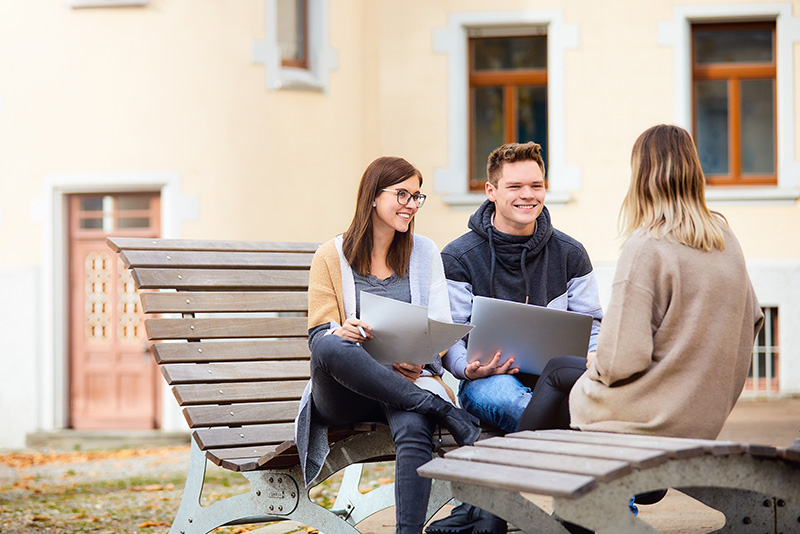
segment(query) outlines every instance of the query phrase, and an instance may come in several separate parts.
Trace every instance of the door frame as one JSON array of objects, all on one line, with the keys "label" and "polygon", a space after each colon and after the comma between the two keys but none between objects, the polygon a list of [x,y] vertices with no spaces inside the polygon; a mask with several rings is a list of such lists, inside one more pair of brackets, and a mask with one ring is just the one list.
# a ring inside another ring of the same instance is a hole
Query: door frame
[{"label": "door frame", "polygon": [[[40,352],[38,393],[39,405],[38,427],[42,430],[59,430],[67,427],[69,418],[69,388],[68,297],[67,214],[67,195],[78,193],[158,192],[161,197],[161,236],[171,238],[180,238],[183,221],[198,219],[197,198],[181,194],[181,174],[169,172],[119,172],[115,173],[82,173],[44,176],[44,197],[38,210],[43,226],[42,275],[41,286],[42,334]],[[177,417],[164,407],[171,403],[161,403],[161,429],[175,429]]]}]

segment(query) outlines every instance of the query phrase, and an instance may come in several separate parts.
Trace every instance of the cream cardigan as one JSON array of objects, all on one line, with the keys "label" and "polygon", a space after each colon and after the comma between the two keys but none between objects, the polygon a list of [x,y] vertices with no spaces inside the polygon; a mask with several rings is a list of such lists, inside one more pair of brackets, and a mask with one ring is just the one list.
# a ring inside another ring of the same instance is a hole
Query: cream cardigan
[{"label": "cream cardigan", "polygon": [[716,438],[742,390],[748,373],[754,339],[763,322],[763,316],[749,278],[741,248],[733,233],[727,230],[725,251],[705,252],[664,239],[632,237],[625,243],[618,263],[610,301],[599,336],[596,361],[573,387],[570,397],[571,426],[583,430],[645,434],[712,439]]}]

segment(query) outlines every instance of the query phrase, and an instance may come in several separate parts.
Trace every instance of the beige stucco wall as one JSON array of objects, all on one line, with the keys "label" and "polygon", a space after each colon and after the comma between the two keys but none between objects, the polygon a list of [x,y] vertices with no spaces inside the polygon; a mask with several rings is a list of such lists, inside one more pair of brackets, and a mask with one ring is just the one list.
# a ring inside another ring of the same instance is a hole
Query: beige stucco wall
[{"label": "beige stucco wall", "polygon": [[[599,270],[602,296],[606,296],[620,244],[616,232],[617,213],[628,183],[630,148],[640,132],[657,122],[674,122],[677,115],[674,50],[660,39],[661,25],[673,21],[676,8],[721,5],[786,5],[790,2],[687,0],[580,2],[566,0],[328,0],[327,42],[335,57],[326,91],[267,89],[265,64],[254,61],[254,44],[265,39],[267,0],[150,0],[146,7],[72,9],[65,0],[0,1],[0,294],[10,302],[24,301],[23,313],[6,313],[0,327],[3,399],[25,399],[25,409],[11,422],[0,418],[0,426],[15,430],[0,438],[0,446],[19,446],[28,430],[60,428],[66,389],[64,315],[67,286],[58,201],[67,193],[133,187],[165,179],[164,236],[185,238],[322,241],[346,229],[352,215],[356,186],[364,167],[375,157],[386,154],[404,156],[421,168],[429,201],[418,217],[417,230],[442,246],[465,231],[467,219],[476,206],[452,208],[436,176],[454,164],[451,150],[453,113],[467,113],[452,107],[450,56],[435,49],[435,39],[455,14],[485,12],[520,14],[555,12],[576,38],[563,52],[564,165],[579,178],[566,203],[550,205],[555,225],[583,242]],[[800,224],[800,201],[712,204],[727,216],[743,245],[762,304],[780,307],[783,324],[794,324],[800,316],[800,240],[791,237]],[[796,391],[800,376],[799,337],[789,328],[781,328],[781,374],[786,391]],[[793,105],[792,188],[800,190],[800,92],[795,89]],[[794,88],[800,88],[800,43],[795,43],[792,58]],[[179,411],[165,415],[165,427],[183,424]],[[794,17],[800,17],[800,0],[790,0]],[[788,28],[800,35],[800,24]]]},{"label": "beige stucco wall", "polygon": [[[585,243],[595,261],[614,261],[617,251],[616,218],[627,183],[630,148],[635,137],[650,124],[673,121],[672,51],[658,42],[658,23],[671,19],[673,2],[580,4],[564,1],[441,1],[375,2],[336,0],[330,8],[330,45],[338,53],[338,66],[332,73],[329,93],[264,89],[264,66],[251,61],[251,46],[264,36],[264,0],[239,0],[234,7],[218,2],[153,0],[144,8],[76,9],[44,0],[0,5],[0,49],[5,81],[0,89],[0,175],[9,194],[0,199],[0,265],[35,265],[40,259],[43,179],[65,173],[168,171],[180,175],[182,193],[197,199],[198,215],[175,231],[184,237],[319,240],[346,228],[352,209],[355,186],[365,165],[376,155],[402,155],[421,167],[431,199],[418,220],[418,231],[429,235],[441,246],[464,231],[470,209],[449,207],[435,190],[435,170],[448,165],[447,57],[433,52],[433,32],[447,25],[448,13],[476,11],[563,10],[565,22],[578,28],[578,47],[565,53],[565,163],[580,170],[580,185],[567,205],[552,209],[556,225]],[[790,227],[800,219],[800,203],[786,205],[720,206],[738,232],[749,257],[758,258],[800,258],[800,240],[789,242],[764,228]],[[795,83],[800,86],[800,45],[795,45]],[[800,134],[794,148],[800,155]]]}]

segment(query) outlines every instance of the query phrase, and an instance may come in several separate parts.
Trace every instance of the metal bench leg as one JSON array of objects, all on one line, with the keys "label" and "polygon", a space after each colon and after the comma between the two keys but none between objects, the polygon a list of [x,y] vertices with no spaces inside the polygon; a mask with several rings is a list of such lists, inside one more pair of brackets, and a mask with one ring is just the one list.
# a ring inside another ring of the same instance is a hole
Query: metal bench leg
[{"label": "metal bench leg", "polygon": [[307,491],[299,488],[297,480],[303,481],[299,466],[283,471],[257,471],[241,473],[250,481],[250,491],[246,494],[230,497],[207,506],[200,504],[206,468],[205,454],[192,442],[188,474],[180,506],[169,534],[205,534],[221,526],[228,525],[258,523],[291,519],[332,534],[357,534],[357,530],[336,514],[310,501]]},{"label": "metal bench leg", "polygon": [[478,486],[451,481],[450,485],[454,497],[464,502],[470,503],[505,519],[525,532],[531,534],[569,534],[566,528],[552,516],[524,497],[520,493],[507,490]]},{"label": "metal bench leg", "polygon": [[[341,485],[332,509],[336,513],[345,518],[348,523],[355,525],[378,512],[395,505],[394,492],[395,488],[394,483],[381,486],[366,493],[359,492],[359,484],[363,471],[363,464],[353,464],[345,468]],[[452,499],[452,493],[449,486],[446,482],[433,480],[431,492],[426,513],[426,523],[440,509]]]},{"label": "metal bench leg", "polygon": [[[775,528],[775,518],[778,508],[777,499],[771,496],[756,492],[731,488],[695,487],[679,488],[679,490],[689,496],[723,513],[726,519],[725,525],[713,533],[723,533],[736,532],[742,529],[747,528],[755,532],[773,532]],[[800,528],[800,524],[795,521],[795,528]]]}]

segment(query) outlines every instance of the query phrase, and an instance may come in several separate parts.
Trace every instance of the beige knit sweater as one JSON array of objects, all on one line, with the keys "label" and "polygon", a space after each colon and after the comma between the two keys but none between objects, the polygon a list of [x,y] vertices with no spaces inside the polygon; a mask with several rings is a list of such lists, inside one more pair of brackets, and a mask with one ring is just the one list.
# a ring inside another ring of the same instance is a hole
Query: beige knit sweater
[{"label": "beige knit sweater", "polygon": [[572,427],[585,430],[715,439],[741,392],[748,373],[754,339],[763,322],[763,316],[749,278],[740,245],[731,231],[726,231],[726,250],[705,252],[662,239],[632,237],[624,246],[618,264],[609,305],[600,331],[596,361],[574,386],[569,397]]}]

